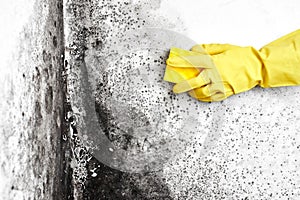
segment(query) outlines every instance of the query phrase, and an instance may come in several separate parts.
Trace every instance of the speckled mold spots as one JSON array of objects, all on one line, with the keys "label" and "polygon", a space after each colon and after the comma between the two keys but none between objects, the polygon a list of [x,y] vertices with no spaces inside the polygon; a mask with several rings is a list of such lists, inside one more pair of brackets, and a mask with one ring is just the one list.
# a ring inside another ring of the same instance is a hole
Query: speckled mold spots
[{"label": "speckled mold spots", "polygon": [[120,1],[98,0],[84,1],[74,0],[66,3],[66,29],[69,37],[66,43],[66,72],[69,112],[67,118],[70,125],[70,135],[72,146],[72,166],[76,197],[84,199],[102,197],[106,199],[206,199],[283,199],[297,193],[299,178],[299,134],[294,131],[299,129],[297,108],[300,102],[297,98],[288,100],[294,104],[286,104],[286,98],[295,95],[295,89],[260,90],[256,88],[251,91],[231,97],[223,102],[203,103],[193,99],[184,94],[176,95],[171,92],[172,86],[162,80],[169,46],[177,46],[188,50],[195,42],[172,30],[185,30],[181,21],[170,21],[160,15],[160,1]]},{"label": "speckled mold spots", "polygon": [[[126,149],[127,153],[126,157],[124,157],[123,166],[117,166],[128,170],[131,165],[131,170],[158,170],[166,162],[179,152],[185,148],[185,144],[191,135],[196,134],[199,127],[195,126],[200,118],[188,110],[202,112],[198,102],[190,99],[186,96],[179,97],[170,92],[170,85],[162,81],[165,62],[168,54],[168,48],[176,43],[177,46],[192,46],[194,42],[177,33],[163,29],[153,28],[146,28],[133,31],[127,31],[122,38],[115,37],[112,41],[118,41],[110,46],[110,53],[102,57],[93,57],[88,50],[86,58],[90,80],[90,83],[95,87],[96,101],[96,110],[100,124],[108,137],[117,149]],[[215,144],[207,142],[204,143],[210,148]],[[217,141],[219,135],[213,135],[212,140]],[[181,106],[184,101],[188,101],[188,105]],[[107,67],[101,71],[96,68]],[[220,114],[225,111],[220,108]],[[139,160],[139,163],[131,160]],[[131,154],[138,151],[138,154]],[[185,121],[189,119],[191,123]]]},{"label": "speckled mold spots", "polygon": [[174,165],[180,165],[181,173],[178,173],[178,171],[174,170],[173,166],[166,166],[164,173],[166,182],[169,183],[170,190],[174,192],[173,195],[177,199],[221,199],[225,197],[226,192],[223,188],[220,181],[226,174],[223,168],[223,166],[219,165],[212,160],[206,160],[195,157],[193,155],[185,154],[183,163],[180,159],[172,161]]},{"label": "speckled mold spots", "polygon": [[[68,24],[70,33],[67,58],[69,73],[69,90],[72,109],[75,110],[79,120],[73,130],[74,134],[78,130],[82,131],[88,122],[81,120],[84,115],[81,110],[86,107],[80,99],[83,91],[91,91],[92,99],[84,100],[83,102],[94,101],[88,115],[95,114],[99,120],[94,124],[95,128],[104,132],[108,141],[115,146],[108,150],[113,153],[119,149],[124,151],[125,166],[118,166],[134,173],[135,169],[148,171],[155,170],[145,166],[145,162],[154,166],[158,165],[157,171],[163,162],[154,159],[160,157],[164,161],[169,154],[176,153],[168,149],[168,135],[158,134],[167,128],[158,122],[163,120],[167,124],[172,122],[166,120],[162,114],[154,118],[161,110],[165,110],[163,113],[172,112],[172,109],[166,111],[159,103],[164,99],[165,91],[158,90],[154,82],[162,79],[161,73],[151,81],[149,75],[155,71],[151,68],[154,63],[163,70],[163,65],[167,55],[166,49],[155,51],[154,55],[150,55],[147,49],[151,43],[147,34],[143,28],[148,26],[153,27],[158,27],[171,28],[173,24],[163,22],[164,18],[153,13],[159,6],[160,1],[156,1],[151,4],[147,1],[96,1],[86,2],[73,2],[67,5]],[[73,155],[77,160],[74,170],[80,172],[75,174],[75,180],[88,186],[85,195],[92,195],[99,191],[91,190],[93,179],[104,176],[106,171],[94,169],[89,182],[85,183],[87,176],[85,168],[88,163],[83,160],[85,156],[78,156],[77,153]],[[129,192],[122,188],[121,193],[125,199],[131,199],[135,197],[139,199],[148,199],[150,187],[138,184],[138,188],[129,188]],[[158,189],[156,197],[168,199],[169,195]],[[80,84],[77,80],[73,81],[72,77],[83,77],[89,78]],[[86,152],[77,142],[74,148],[75,152]],[[114,175],[122,172],[106,166],[108,172]],[[107,194],[106,199],[113,199],[118,192],[117,190]],[[81,139],[85,134],[89,138],[90,132],[85,133],[79,132],[77,139]],[[145,33],[146,43],[140,45],[139,40]],[[157,188],[164,188],[164,181],[158,181]],[[114,188],[113,182],[108,182],[110,188]],[[169,120],[177,120],[177,116],[173,118],[168,116]],[[137,30],[136,35],[127,32]],[[141,83],[137,89],[131,86]],[[144,179],[149,181],[154,174]],[[166,95],[175,98],[173,94],[169,93]],[[133,155],[141,152],[144,156]],[[149,31],[150,37],[153,36],[153,32]],[[163,35],[170,40],[171,36]],[[177,115],[174,111],[170,116]],[[155,155],[155,151],[162,152]],[[160,37],[158,32],[155,37]],[[126,95],[129,89],[131,93]],[[98,172],[96,177],[93,173]],[[133,181],[138,182],[139,178]],[[127,50],[122,52],[122,48]],[[159,135],[156,139],[155,134]],[[121,92],[119,96],[117,91]],[[164,151],[169,153],[161,153]]]}]

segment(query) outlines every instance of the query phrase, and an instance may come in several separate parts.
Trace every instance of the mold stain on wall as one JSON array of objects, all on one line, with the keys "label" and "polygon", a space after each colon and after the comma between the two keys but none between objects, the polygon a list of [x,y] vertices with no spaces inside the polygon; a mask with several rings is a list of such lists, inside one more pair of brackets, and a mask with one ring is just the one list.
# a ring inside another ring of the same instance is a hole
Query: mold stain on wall
[{"label": "mold stain on wall", "polygon": [[[112,50],[111,45],[118,46],[118,42],[126,39],[126,32],[145,27],[158,27],[171,28],[175,26],[164,18],[153,14],[159,6],[160,2],[138,1],[103,1],[74,1],[66,2],[66,16],[68,17],[67,28],[68,39],[66,59],[68,64],[67,70],[69,85],[68,91],[71,104],[70,117],[78,119],[72,127],[71,136],[73,139],[73,158],[72,163],[74,175],[73,176],[76,188],[76,198],[93,199],[101,196],[105,199],[172,199],[169,195],[169,190],[156,172],[142,172],[138,173],[128,172],[123,172],[110,166],[106,166],[93,157],[94,156],[87,151],[92,150],[84,146],[78,133],[78,126],[82,126],[80,119],[82,112],[80,112],[81,106],[78,95],[84,96],[86,91],[82,91],[82,85],[87,84],[87,88],[92,92],[94,101],[94,106],[97,113],[98,124],[97,126],[103,129],[108,139],[118,147],[126,150],[138,144],[133,141],[133,127],[138,125],[140,121],[143,127],[149,123],[147,116],[133,107],[125,106],[124,114],[129,116],[132,120],[132,125],[127,117],[127,128],[122,126],[122,130],[126,133],[119,135],[114,133],[118,127],[114,126],[112,118],[115,113],[111,112],[110,102],[104,98],[109,98],[109,85],[105,81],[105,76],[107,69],[106,57]],[[76,77],[82,77],[83,70],[88,75],[88,79],[87,83],[76,83]],[[159,60],[144,60],[142,64],[147,65],[146,62],[158,62],[162,65],[165,58],[160,56]],[[134,55],[130,55],[126,60],[132,60]],[[128,68],[132,67],[129,62]],[[122,113],[121,109],[118,113]]]},{"label": "mold stain on wall", "polygon": [[[174,95],[171,91],[171,85],[162,81],[165,62],[170,44],[185,48],[191,47],[195,43],[177,32],[185,29],[184,24],[176,17],[171,20],[161,13],[159,0],[148,1],[144,0],[121,1],[97,0],[66,0],[37,2],[35,8],[38,12],[32,16],[30,23],[25,26],[20,37],[20,44],[17,48],[10,66],[16,66],[4,89],[6,94],[1,111],[6,119],[1,121],[2,136],[6,142],[1,147],[4,159],[12,161],[0,164],[7,175],[13,177],[5,194],[8,198],[17,199],[191,199],[279,199],[297,196],[299,177],[299,135],[289,127],[293,124],[297,130],[299,117],[295,111],[299,106],[299,100],[289,99],[290,104],[286,105],[286,96],[299,95],[295,88],[263,90],[254,89],[219,103],[201,103],[185,95]],[[107,155],[100,153],[101,149],[107,151]],[[102,137],[98,137],[96,133],[103,133]],[[116,161],[111,158],[117,154]],[[261,96],[261,103],[256,96]]]},{"label": "mold stain on wall", "polygon": [[[73,158],[72,163],[75,188],[74,195],[79,199],[103,194],[105,199],[112,199],[119,197],[125,199],[161,199],[184,198],[185,192],[180,189],[180,194],[175,191],[182,187],[178,184],[171,193],[168,187],[178,181],[163,168],[171,159],[176,160],[176,155],[186,149],[187,144],[197,145],[196,149],[200,149],[202,144],[205,148],[199,153],[204,155],[212,149],[218,140],[219,135],[210,133],[210,140],[205,140],[206,133],[212,127],[217,131],[222,125],[222,119],[216,123],[211,121],[214,117],[218,118],[225,111],[222,106],[212,106],[208,104],[203,104],[191,99],[187,96],[175,96],[171,91],[170,85],[162,80],[165,62],[171,44],[182,45],[182,48],[189,48],[194,42],[171,30],[178,28],[184,29],[184,25],[177,17],[175,21],[170,21],[160,15],[159,10],[160,1],[115,1],[87,1],[83,2],[71,1],[66,3],[67,28],[66,32],[68,36],[66,58],[67,66],[69,100],[71,107],[69,116],[72,122],[70,138],[73,142]],[[87,145],[85,139],[93,136],[89,135],[92,131],[90,125],[104,133],[109,143],[114,144],[110,151],[123,151],[121,164],[115,166],[112,162],[100,163],[106,160],[95,152],[97,144]],[[209,191],[218,192],[219,197],[224,194],[219,187],[219,167],[215,167],[216,173],[215,178],[203,180],[202,190],[209,196]],[[216,184],[211,188],[205,187],[205,183],[213,179]],[[211,166],[203,167],[203,174],[211,170]],[[180,165],[170,161],[169,167],[175,168]],[[95,117],[88,117],[91,112],[95,111]],[[95,120],[93,126],[87,119]],[[110,192],[103,188],[113,188]],[[195,134],[203,131],[205,134]],[[120,184],[115,185],[118,179]]]}]

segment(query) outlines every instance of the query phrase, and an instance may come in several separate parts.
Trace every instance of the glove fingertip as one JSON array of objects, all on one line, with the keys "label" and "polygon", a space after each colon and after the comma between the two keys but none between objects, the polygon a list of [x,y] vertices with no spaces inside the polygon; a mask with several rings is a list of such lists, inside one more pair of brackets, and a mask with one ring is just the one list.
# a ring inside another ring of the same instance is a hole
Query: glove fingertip
[{"label": "glove fingertip", "polygon": [[175,85],[174,85],[173,89],[173,93],[177,94],[181,93],[179,89],[177,84]]}]

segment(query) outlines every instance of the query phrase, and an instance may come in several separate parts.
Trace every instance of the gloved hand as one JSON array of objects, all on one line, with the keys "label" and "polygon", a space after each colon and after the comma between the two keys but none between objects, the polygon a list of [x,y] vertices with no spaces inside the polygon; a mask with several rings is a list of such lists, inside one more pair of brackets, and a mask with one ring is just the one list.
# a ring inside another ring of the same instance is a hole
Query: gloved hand
[{"label": "gloved hand", "polygon": [[257,85],[265,88],[272,87],[300,85],[300,29],[272,42],[258,50],[251,47],[241,47],[228,44],[210,44],[196,45],[189,51],[177,48],[171,48],[164,76],[165,81],[176,83],[173,89],[174,93],[188,92],[193,97],[199,100],[208,102],[213,101],[220,101],[232,95],[249,90]]}]

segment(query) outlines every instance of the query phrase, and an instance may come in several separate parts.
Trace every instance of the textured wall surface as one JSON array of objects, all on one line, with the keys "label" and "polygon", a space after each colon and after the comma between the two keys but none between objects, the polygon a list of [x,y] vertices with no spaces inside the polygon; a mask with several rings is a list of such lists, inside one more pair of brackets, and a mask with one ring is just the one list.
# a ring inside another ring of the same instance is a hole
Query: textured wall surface
[{"label": "textured wall surface", "polygon": [[1,153],[0,157],[1,169],[1,199],[60,199],[59,186],[63,172],[60,168],[61,158],[61,136],[63,117],[63,85],[61,80],[63,48],[62,2],[53,0],[37,1],[18,0],[1,2],[1,70],[0,77],[1,81],[0,110],[1,114],[0,129],[0,145]]}]

